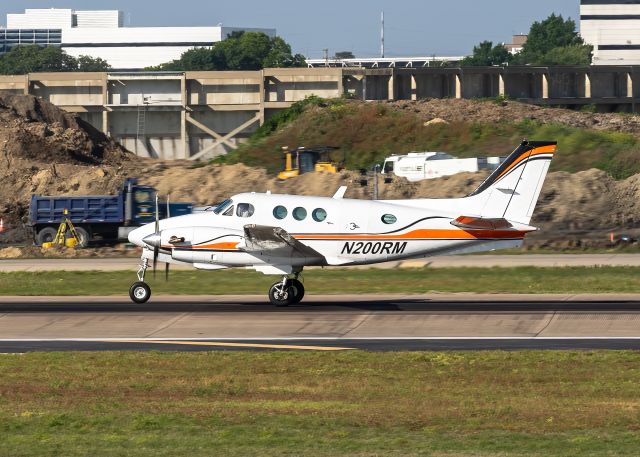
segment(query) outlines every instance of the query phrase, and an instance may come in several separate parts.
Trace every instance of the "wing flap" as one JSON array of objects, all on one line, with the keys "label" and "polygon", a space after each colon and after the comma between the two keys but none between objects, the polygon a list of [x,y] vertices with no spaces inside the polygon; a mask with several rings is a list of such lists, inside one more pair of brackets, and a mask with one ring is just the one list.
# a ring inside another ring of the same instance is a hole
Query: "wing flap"
[{"label": "wing flap", "polygon": [[538,230],[538,228],[528,225],[510,221],[503,218],[485,218],[474,216],[459,216],[459,217],[451,221],[450,224],[465,230],[469,229],[472,230],[512,230],[523,231],[525,232]]}]

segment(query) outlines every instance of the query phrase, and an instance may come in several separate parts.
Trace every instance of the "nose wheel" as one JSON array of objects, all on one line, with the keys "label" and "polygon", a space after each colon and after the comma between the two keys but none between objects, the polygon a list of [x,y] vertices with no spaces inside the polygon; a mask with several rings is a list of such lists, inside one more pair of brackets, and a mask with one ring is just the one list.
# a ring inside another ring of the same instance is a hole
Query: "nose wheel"
[{"label": "nose wheel", "polygon": [[273,284],[269,291],[269,297],[270,301],[273,305],[281,307],[299,303],[303,299],[305,291],[303,284],[298,279],[285,276],[282,281]]},{"label": "nose wheel", "polygon": [[148,267],[148,259],[144,258],[137,273],[138,278],[137,282],[133,283],[129,290],[129,294],[132,301],[136,303],[141,304],[147,302],[151,296],[151,290],[148,284],[144,282],[144,278],[146,271]]}]

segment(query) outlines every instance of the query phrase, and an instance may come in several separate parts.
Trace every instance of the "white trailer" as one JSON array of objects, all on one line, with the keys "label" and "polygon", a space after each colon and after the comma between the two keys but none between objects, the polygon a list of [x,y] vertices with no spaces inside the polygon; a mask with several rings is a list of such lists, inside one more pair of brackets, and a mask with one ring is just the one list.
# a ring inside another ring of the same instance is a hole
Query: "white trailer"
[{"label": "white trailer", "polygon": [[485,157],[460,159],[444,152],[412,152],[405,155],[393,155],[385,159],[382,172],[385,176],[389,177],[393,175],[404,177],[410,181],[417,181],[425,179],[429,179],[452,175],[462,172],[476,172],[482,170],[494,170],[505,159],[502,157]]}]

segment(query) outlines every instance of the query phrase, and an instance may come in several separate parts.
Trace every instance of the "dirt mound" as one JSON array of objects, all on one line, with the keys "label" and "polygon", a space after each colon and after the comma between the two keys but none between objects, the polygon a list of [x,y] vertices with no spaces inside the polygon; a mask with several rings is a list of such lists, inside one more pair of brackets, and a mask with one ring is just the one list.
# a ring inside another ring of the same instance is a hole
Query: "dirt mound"
[{"label": "dirt mound", "polygon": [[108,164],[113,165],[129,158],[130,154],[120,145],[75,115],[66,112],[46,101],[29,95],[0,95],[0,156],[7,160],[24,159],[53,163],[76,164]]},{"label": "dirt mound", "polygon": [[136,168],[143,162],[111,139],[75,115],[68,113],[45,101],[32,96],[22,95],[0,95],[0,218],[4,220],[5,229],[0,235],[0,243],[22,241],[29,238],[21,219],[28,214],[28,206],[32,194],[50,195],[71,194],[79,195],[112,193],[117,191],[126,176],[137,176]]},{"label": "dirt mound", "polygon": [[511,101],[502,101],[494,102],[460,99],[427,99],[416,101],[402,101],[386,102],[391,106],[417,114],[427,122],[437,119],[449,122],[486,123],[493,124],[516,123],[528,120],[544,124],[559,124],[571,127],[613,131],[635,134],[640,134],[640,116],[634,116],[617,113],[592,113],[556,108],[548,108]]}]

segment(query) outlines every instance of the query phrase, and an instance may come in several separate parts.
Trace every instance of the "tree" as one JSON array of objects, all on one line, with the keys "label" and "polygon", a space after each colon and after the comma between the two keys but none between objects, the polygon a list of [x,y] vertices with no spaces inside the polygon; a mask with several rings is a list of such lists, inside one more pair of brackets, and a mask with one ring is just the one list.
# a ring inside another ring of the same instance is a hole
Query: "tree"
[{"label": "tree", "polygon": [[0,57],[0,74],[24,74],[32,72],[48,72],[75,71],[77,68],[77,61],[72,57],[68,55],[58,47],[43,47],[36,45],[29,45],[25,46],[18,46]]},{"label": "tree", "polygon": [[76,59],[77,63],[77,70],[83,72],[101,72],[108,71],[111,67],[105,59],[90,57],[92,56],[82,55]]},{"label": "tree", "polygon": [[24,74],[34,72],[53,72],[76,71],[86,71],[99,72],[108,70],[110,66],[105,60],[88,56],[81,56],[77,59],[67,54],[58,47],[43,47],[36,45],[15,46],[10,52],[0,56],[0,74]]},{"label": "tree", "polygon": [[212,47],[192,49],[183,53],[180,59],[165,63],[151,69],[177,71],[230,70],[258,70],[269,67],[299,67],[305,65],[305,57],[299,54],[292,55],[291,47],[280,37],[272,37],[260,32],[233,32],[228,38],[216,43]]},{"label": "tree", "polygon": [[510,61],[513,57],[503,45],[499,44],[494,47],[492,41],[484,41],[474,47],[472,55],[464,58],[461,62],[461,66],[486,66],[501,65]]},{"label": "tree", "polygon": [[351,59],[355,58],[355,55],[350,51],[339,51],[334,54],[334,59]]},{"label": "tree", "polygon": [[576,65],[580,64],[587,65],[591,62],[592,47],[584,44],[583,39],[577,34],[575,21],[569,18],[565,20],[559,15],[551,14],[548,18],[540,22],[534,22],[530,29],[527,41],[523,46],[522,50],[515,59],[517,63],[539,65]]}]

